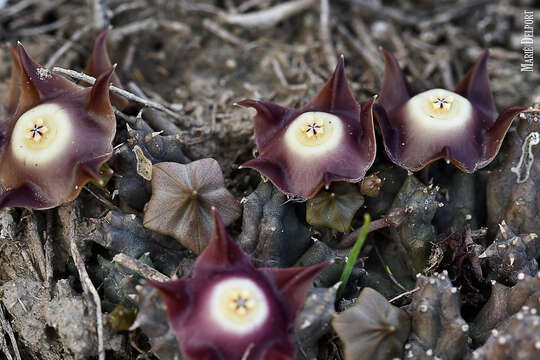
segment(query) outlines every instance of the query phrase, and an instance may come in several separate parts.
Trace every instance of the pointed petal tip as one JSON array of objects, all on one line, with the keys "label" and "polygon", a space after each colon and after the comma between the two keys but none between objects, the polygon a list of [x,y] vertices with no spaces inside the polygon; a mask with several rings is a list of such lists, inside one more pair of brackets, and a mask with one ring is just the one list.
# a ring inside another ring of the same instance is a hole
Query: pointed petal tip
[{"label": "pointed petal tip", "polygon": [[88,103],[88,107],[93,109],[96,113],[109,113],[110,109],[112,112],[111,104],[109,96],[109,88],[115,68],[111,66],[110,68],[98,76],[91,90],[90,98]]},{"label": "pointed petal tip", "polygon": [[258,101],[257,100],[249,99],[245,99],[234,103],[234,105],[244,107],[256,107],[258,103]]}]

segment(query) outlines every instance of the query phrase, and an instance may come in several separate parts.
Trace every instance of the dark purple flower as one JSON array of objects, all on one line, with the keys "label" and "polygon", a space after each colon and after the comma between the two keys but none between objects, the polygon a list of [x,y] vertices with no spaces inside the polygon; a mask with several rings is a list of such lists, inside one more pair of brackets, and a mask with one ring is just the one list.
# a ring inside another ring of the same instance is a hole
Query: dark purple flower
[{"label": "dark purple flower", "polygon": [[99,170],[101,166],[112,154],[112,141],[116,128],[116,120],[109,99],[109,82],[113,72],[113,67],[98,77],[93,87],[89,88],[79,86],[49,71],[33,61],[19,43],[17,51],[9,46],[12,59],[12,72],[9,97],[7,107],[7,116],[0,124],[0,182],[3,187],[3,192],[0,196],[0,208],[16,206],[40,209],[50,208],[73,199],[79,194],[84,184],[91,180],[100,181]]},{"label": "dark purple flower", "polygon": [[254,119],[255,138],[259,154],[257,158],[247,162],[241,166],[257,169],[285,194],[307,198],[313,197],[323,185],[328,185],[333,181],[360,182],[374,161],[376,150],[372,111],[373,98],[362,107],[355,100],[349,88],[344,72],[343,56],[339,62],[334,73],[313,101],[300,110],[282,107],[272,103],[253,100],[245,100],[238,103],[243,106],[256,108],[257,113]]},{"label": "dark purple flower", "polygon": [[487,67],[488,51],[483,54],[460,82],[454,92],[443,89],[433,89],[419,93],[414,92],[392,54],[383,50],[385,61],[385,73],[378,103],[375,107],[375,114],[382,132],[386,153],[393,162],[410,171],[418,171],[435,160],[443,158],[451,162],[465,172],[473,172],[489,164],[497,154],[505,135],[509,128],[514,117],[527,107],[512,107],[505,110],[498,116],[490,89]]},{"label": "dark purple flower", "polygon": [[306,294],[315,276],[327,264],[321,264],[303,268],[290,268],[282,269],[264,268],[256,269],[245,254],[226,232],[224,225],[218,214],[214,212],[216,226],[214,234],[207,247],[196,261],[190,278],[184,278],[164,283],[152,281],[148,283],[160,290],[166,302],[169,321],[177,336],[184,355],[193,360],[242,360],[280,360],[294,359],[296,352],[293,340],[290,335],[296,315],[303,306]]}]

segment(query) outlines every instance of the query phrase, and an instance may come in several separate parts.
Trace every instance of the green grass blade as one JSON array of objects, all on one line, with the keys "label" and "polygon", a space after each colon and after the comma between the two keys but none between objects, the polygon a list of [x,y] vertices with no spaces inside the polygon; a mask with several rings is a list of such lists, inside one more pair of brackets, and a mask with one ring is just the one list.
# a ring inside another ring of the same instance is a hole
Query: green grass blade
[{"label": "green grass blade", "polygon": [[340,298],[343,291],[348,281],[353,268],[357,260],[359,254],[362,248],[366,238],[369,231],[370,223],[371,222],[369,214],[364,214],[364,223],[362,227],[359,235],[355,243],[350,252],[344,269],[341,276],[341,284],[338,290],[337,294],[337,298]]}]

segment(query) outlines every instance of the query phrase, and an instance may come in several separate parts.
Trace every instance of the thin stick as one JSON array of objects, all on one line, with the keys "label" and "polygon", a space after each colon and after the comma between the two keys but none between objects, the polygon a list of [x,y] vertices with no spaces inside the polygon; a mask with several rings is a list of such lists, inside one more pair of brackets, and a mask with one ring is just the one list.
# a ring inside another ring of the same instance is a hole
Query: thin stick
[{"label": "thin stick", "polygon": [[75,240],[75,235],[73,229],[70,230],[70,242],[71,254],[78,271],[83,289],[86,294],[91,294],[96,306],[96,313],[98,344],[98,354],[99,360],[105,360],[105,355],[103,335],[103,324],[101,304],[100,297],[87,272],[82,258],[78,250]]},{"label": "thin stick", "polygon": [[222,15],[224,21],[229,24],[251,29],[268,29],[274,27],[277,23],[290,17],[310,7],[314,4],[315,0],[295,0],[280,4],[264,10],[252,12],[244,14],[226,14]]},{"label": "thin stick", "polygon": [[26,37],[35,36],[47,32],[58,29],[62,27],[72,20],[68,17],[64,17],[54,22],[34,27],[24,28],[16,32],[19,37]]},{"label": "thin stick", "polygon": [[331,72],[336,66],[336,53],[332,44],[330,32],[330,7],[329,0],[320,0],[320,28],[319,34],[321,41],[323,52],[325,56],[327,64]]},{"label": "thin stick", "polygon": [[[119,88],[113,85],[110,85],[109,90],[113,93],[122,96],[131,101],[139,103],[147,107],[156,109],[162,111],[166,113],[178,121],[183,119],[177,114],[163,105],[154,101],[150,100],[144,99],[129,92]],[[95,78],[82,73],[77,72],[73,70],[66,69],[59,67],[53,67],[52,70],[53,72],[63,74],[79,80],[81,80],[89,84],[93,85],[96,80]]]},{"label": "thin stick", "polygon": [[390,304],[391,303],[401,298],[409,295],[412,294],[420,289],[419,287],[416,287],[413,289],[400,294],[389,300]]},{"label": "thin stick", "polygon": [[8,335],[10,339],[15,356],[16,360],[21,360],[21,357],[14,334],[14,333],[9,322],[5,317],[1,303],[0,304],[0,324],[4,330]]},{"label": "thin stick", "polygon": [[108,18],[107,14],[108,10],[108,5],[107,7],[108,0],[92,0],[91,3],[92,7],[93,19],[93,25],[95,29],[103,29],[108,23]]},{"label": "thin stick", "polygon": [[11,354],[7,345],[3,330],[3,329],[0,323],[0,348],[4,353],[7,359],[8,360],[13,360],[13,358]]},{"label": "thin stick", "polygon": [[70,39],[63,44],[49,59],[45,66],[47,68],[51,68],[65,52],[69,50],[73,45],[77,41],[93,27],[89,23],[83,27],[75,32],[70,38]]},{"label": "thin stick", "polygon": [[135,272],[144,278],[148,280],[152,280],[161,282],[165,282],[170,281],[169,277],[165,275],[144,263],[125,254],[121,253],[115,255],[112,261],[126,268]]},{"label": "thin stick", "polygon": [[339,24],[337,27],[338,32],[342,34],[353,48],[355,52],[365,60],[368,64],[375,72],[377,74],[382,75],[384,68],[379,59],[370,52],[365,50],[365,45],[360,41],[343,25]]},{"label": "thin stick", "polygon": [[[409,208],[401,209],[403,208],[393,208],[389,210],[388,214],[383,216],[379,219],[372,221],[370,225],[369,232],[371,232],[387,227],[396,227],[402,224],[406,217],[411,211]],[[343,249],[348,248],[354,245],[355,242],[362,229],[363,228],[360,228],[345,236],[334,248]]]},{"label": "thin stick", "polygon": [[207,18],[203,20],[203,27],[223,40],[228,42],[236,46],[242,47],[247,43],[244,41],[238,37],[223,28],[218,24],[211,20]]},{"label": "thin stick", "polygon": [[404,291],[408,291],[404,286],[399,283],[399,282],[393,275],[389,270],[389,268],[383,258],[376,244],[374,244],[373,247],[378,258],[385,270],[385,272],[389,277],[394,284]]}]

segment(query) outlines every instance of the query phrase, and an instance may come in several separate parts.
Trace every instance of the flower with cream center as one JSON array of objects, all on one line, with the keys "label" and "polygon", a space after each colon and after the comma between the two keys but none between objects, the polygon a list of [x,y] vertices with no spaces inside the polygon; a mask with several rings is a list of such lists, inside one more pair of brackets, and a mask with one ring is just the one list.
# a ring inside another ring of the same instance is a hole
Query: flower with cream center
[{"label": "flower with cream center", "polygon": [[114,68],[110,68],[98,75],[92,87],[83,87],[49,71],[33,61],[19,43],[18,50],[8,46],[12,59],[12,74],[7,106],[7,116],[0,121],[0,131],[2,139],[0,143],[0,184],[4,190],[0,195],[0,209],[6,207],[24,207],[36,209],[48,209],[74,199],[80,192],[85,183],[91,180],[100,181],[100,167],[112,156],[112,142],[116,129],[116,119],[109,98],[109,84]]},{"label": "flower with cream center", "polygon": [[385,73],[378,103],[374,108],[384,142],[386,153],[393,162],[409,171],[418,171],[437,159],[443,158],[466,172],[473,172],[489,164],[496,155],[513,120],[526,107],[514,107],[507,109],[498,116],[490,89],[487,68],[488,52],[484,53],[459,83],[454,92],[437,88],[418,93],[413,90],[392,54],[383,49],[385,61]]},{"label": "flower with cream center", "polygon": [[149,281],[149,284],[157,288],[165,300],[169,322],[177,337],[183,353],[188,360],[205,359],[211,360],[228,359],[267,360],[293,360],[297,354],[291,334],[297,314],[304,305],[307,292],[315,277],[327,264],[321,264],[300,268],[255,268],[249,258],[226,232],[224,225],[219,215],[214,210],[215,231],[207,246],[197,259],[193,267],[190,277],[164,282]]},{"label": "flower with cream center", "polygon": [[238,105],[256,108],[257,112],[254,118],[255,139],[260,156],[243,164],[242,167],[254,168],[271,181],[279,190],[288,195],[308,199],[313,198],[322,187],[338,181],[357,182],[361,181],[374,160],[376,151],[372,108],[375,97],[362,106],[358,104],[349,88],[344,71],[344,61],[342,56],[332,76],[313,100],[300,109],[287,108],[270,102],[251,100],[240,101]]},{"label": "flower with cream center", "polygon": [[210,295],[210,312],[213,319],[217,325],[228,331],[243,334],[252,331],[264,324],[268,317],[268,305],[263,291],[252,280],[243,278],[230,278],[222,281],[215,285]]}]

